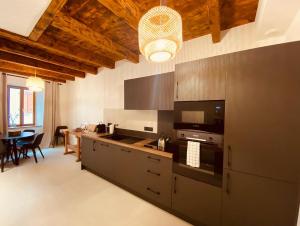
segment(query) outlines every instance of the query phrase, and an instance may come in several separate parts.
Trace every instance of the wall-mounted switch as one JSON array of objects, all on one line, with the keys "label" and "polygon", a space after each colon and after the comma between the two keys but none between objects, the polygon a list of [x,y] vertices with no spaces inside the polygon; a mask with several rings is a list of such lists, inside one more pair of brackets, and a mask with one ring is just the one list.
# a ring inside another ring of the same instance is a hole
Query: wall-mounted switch
[{"label": "wall-mounted switch", "polygon": [[151,132],[153,132],[153,127],[144,127],[144,131]]}]

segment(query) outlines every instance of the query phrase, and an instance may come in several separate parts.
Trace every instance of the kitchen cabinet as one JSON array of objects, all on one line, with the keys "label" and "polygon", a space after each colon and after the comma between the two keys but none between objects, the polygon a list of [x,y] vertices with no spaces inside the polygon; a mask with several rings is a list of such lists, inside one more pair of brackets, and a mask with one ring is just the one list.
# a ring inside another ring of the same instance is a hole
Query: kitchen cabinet
[{"label": "kitchen cabinet", "polygon": [[173,184],[172,205],[172,209],[181,214],[191,219],[198,225],[213,226],[217,226],[221,225],[221,196],[222,192],[221,188],[217,187],[198,181],[177,174],[173,174]]},{"label": "kitchen cabinet", "polygon": [[97,161],[97,164],[96,171],[98,174],[103,176],[109,179],[115,179],[116,175],[115,176],[115,171],[116,165],[113,164],[117,155],[117,153],[113,145],[103,142],[99,141],[95,141],[95,145],[94,146],[96,155],[94,161]]},{"label": "kitchen cabinet", "polygon": [[140,183],[138,187],[138,192],[149,199],[166,207],[171,207],[171,200],[172,166],[172,159],[167,158],[147,153],[139,153],[139,178]]},{"label": "kitchen cabinet", "polygon": [[299,102],[300,92],[300,69],[298,59],[300,48],[299,42],[279,45],[245,51],[228,55],[230,66],[226,85],[225,118],[225,140],[224,167],[228,169],[291,182],[300,182],[300,145],[299,141],[300,127],[300,106]]},{"label": "kitchen cabinet", "polygon": [[223,197],[222,220],[222,225],[225,226],[294,226],[297,224],[298,209],[297,196],[297,185],[294,184],[246,174],[225,170],[224,175]]},{"label": "kitchen cabinet", "polygon": [[82,164],[83,166],[88,168],[94,172],[97,173],[98,161],[97,153],[95,147],[95,141],[91,139],[84,137],[82,137],[81,142],[81,152]]},{"label": "kitchen cabinet", "polygon": [[173,95],[174,89],[174,72],[167,73],[139,78],[127,80],[124,81],[124,108],[128,110],[173,110],[174,94]]},{"label": "kitchen cabinet", "polygon": [[111,162],[115,167],[115,175],[116,173],[115,181],[120,184],[132,190],[136,190],[136,188],[140,182],[139,183],[138,172],[138,153],[134,150],[129,148],[125,148],[120,146],[116,146],[116,155],[115,159]]},{"label": "kitchen cabinet", "polygon": [[94,141],[83,136],[82,143],[82,165],[93,172],[106,178],[126,188],[139,194],[149,200],[167,207],[171,208],[172,159],[167,158],[125,147],[101,141]]},{"label": "kitchen cabinet", "polygon": [[190,101],[213,100],[225,100],[225,87],[227,67],[227,58],[224,56],[219,56],[180,64],[175,65],[175,76],[174,101]]}]

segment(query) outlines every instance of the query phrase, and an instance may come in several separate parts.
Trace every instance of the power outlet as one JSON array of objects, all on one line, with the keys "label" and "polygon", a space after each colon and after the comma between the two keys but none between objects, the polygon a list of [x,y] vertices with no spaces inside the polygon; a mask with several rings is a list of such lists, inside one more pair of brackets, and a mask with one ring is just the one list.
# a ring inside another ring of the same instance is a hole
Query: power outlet
[{"label": "power outlet", "polygon": [[144,127],[144,131],[151,132],[153,132],[153,127]]}]

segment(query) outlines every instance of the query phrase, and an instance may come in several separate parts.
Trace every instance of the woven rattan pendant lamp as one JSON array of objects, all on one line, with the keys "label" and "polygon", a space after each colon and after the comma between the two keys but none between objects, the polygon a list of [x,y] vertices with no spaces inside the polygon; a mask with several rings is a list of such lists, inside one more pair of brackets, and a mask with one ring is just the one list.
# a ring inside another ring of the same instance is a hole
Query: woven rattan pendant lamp
[{"label": "woven rattan pendant lamp", "polygon": [[182,18],[178,12],[166,6],[163,6],[160,1],[160,6],[155,7],[151,9],[145,14],[142,17],[139,22],[138,31],[139,42],[139,46],[141,53],[145,56],[148,61],[155,62],[164,62],[174,58],[177,52],[181,49],[182,45]]},{"label": "woven rattan pendant lamp", "polygon": [[36,68],[35,71],[35,76],[33,76],[29,77],[26,81],[26,87],[28,87],[28,89],[34,92],[39,92],[43,90],[44,90],[45,86],[45,84],[43,80],[41,78],[37,77],[36,76]]}]

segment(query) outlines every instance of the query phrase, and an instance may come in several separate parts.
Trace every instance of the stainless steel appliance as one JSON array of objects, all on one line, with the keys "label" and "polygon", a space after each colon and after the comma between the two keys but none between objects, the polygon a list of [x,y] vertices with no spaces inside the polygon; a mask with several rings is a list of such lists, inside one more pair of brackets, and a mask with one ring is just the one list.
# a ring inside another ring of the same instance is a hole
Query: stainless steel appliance
[{"label": "stainless steel appliance", "polygon": [[192,130],[196,130],[214,133],[220,134],[224,134],[224,116],[225,100],[214,100],[212,101],[192,101],[174,102],[174,129],[179,130],[185,129]]},{"label": "stainless steel appliance", "polygon": [[[174,158],[173,171],[178,174],[211,184],[217,186],[221,187],[222,183],[223,161],[223,135],[214,133],[210,133],[197,131],[185,130],[177,130],[177,140],[175,141],[176,149],[173,154],[174,154]],[[187,164],[188,142],[191,141],[200,143],[199,167],[192,167]]]}]

